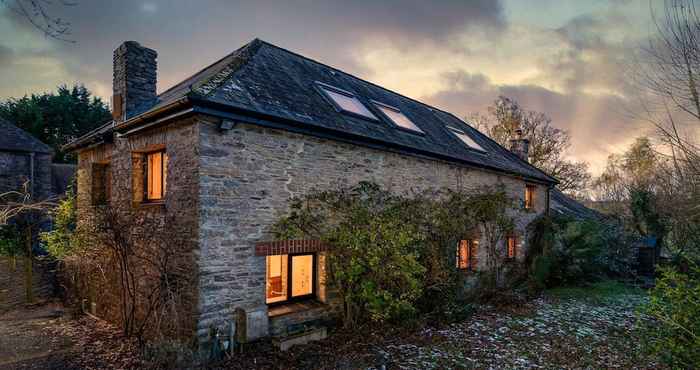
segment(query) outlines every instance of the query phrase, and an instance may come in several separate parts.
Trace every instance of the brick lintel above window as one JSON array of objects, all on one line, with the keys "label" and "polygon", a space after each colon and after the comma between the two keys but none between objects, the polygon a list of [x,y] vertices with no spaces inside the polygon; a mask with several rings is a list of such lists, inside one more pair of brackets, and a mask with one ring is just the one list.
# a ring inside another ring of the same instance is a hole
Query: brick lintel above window
[{"label": "brick lintel above window", "polygon": [[320,252],[329,250],[330,246],[326,243],[320,240],[299,239],[301,240],[282,240],[266,242],[256,243],[255,254],[259,256],[280,255],[285,254],[301,253]]}]

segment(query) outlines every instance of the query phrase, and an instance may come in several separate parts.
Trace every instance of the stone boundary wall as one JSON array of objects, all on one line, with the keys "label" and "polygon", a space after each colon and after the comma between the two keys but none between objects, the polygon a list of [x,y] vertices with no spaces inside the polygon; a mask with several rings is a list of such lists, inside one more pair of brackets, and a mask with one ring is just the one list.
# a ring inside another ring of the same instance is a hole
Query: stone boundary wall
[{"label": "stone boundary wall", "polygon": [[[27,303],[25,279],[25,267],[27,262],[26,258],[22,257],[11,258],[7,257],[0,257],[0,312],[11,310],[22,306]],[[34,302],[50,299],[54,296],[55,290],[55,264],[51,262],[35,259],[33,263],[33,278],[32,282],[34,297]]]}]

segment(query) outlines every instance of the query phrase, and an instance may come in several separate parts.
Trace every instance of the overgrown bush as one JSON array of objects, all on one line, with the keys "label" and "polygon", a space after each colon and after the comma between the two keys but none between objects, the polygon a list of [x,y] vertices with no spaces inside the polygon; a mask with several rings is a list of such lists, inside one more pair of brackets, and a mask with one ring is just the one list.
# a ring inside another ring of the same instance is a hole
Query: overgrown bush
[{"label": "overgrown bush", "polygon": [[627,233],[620,224],[612,220],[599,219],[579,220],[563,218],[553,218],[544,216],[532,223],[528,263],[530,270],[529,288],[532,293],[548,287],[567,285],[584,285],[605,276],[610,277],[625,277],[631,275],[635,257],[633,246],[633,237]]},{"label": "overgrown bush", "polygon": [[643,314],[647,315],[653,320],[646,320],[642,321],[645,332],[644,339],[645,348],[650,352],[658,356],[669,365],[674,368],[695,369],[700,367],[700,269],[697,264],[691,263],[690,273],[682,273],[675,269],[669,267],[661,268],[660,278],[656,280],[656,285],[650,292],[650,301],[642,310]]},{"label": "overgrown bush", "polygon": [[13,224],[9,224],[5,225],[0,225],[0,256],[5,256],[14,257],[23,253],[23,247],[22,236],[20,230]]},{"label": "overgrown bush", "polygon": [[77,217],[76,196],[72,189],[73,188],[69,188],[64,199],[58,202],[57,207],[50,211],[53,218],[53,227],[51,231],[40,233],[40,240],[43,242],[47,252],[53,257],[59,260],[69,255],[82,245],[82,234],[75,232],[77,224]]},{"label": "overgrown bush", "polygon": [[350,327],[366,321],[378,322],[407,321],[418,312],[447,316],[460,316],[453,304],[460,295],[460,274],[455,267],[455,253],[459,240],[470,238],[477,232],[481,234],[482,247],[488,251],[486,265],[495,266],[488,258],[500,258],[506,251],[496,250],[499,240],[512,229],[512,220],[505,214],[511,202],[501,189],[464,192],[442,191],[404,196],[394,195],[372,183],[360,183],[356,187],[323,192],[313,192],[305,197],[292,199],[291,214],[277,222],[276,233],[278,238],[310,238],[323,240],[334,246],[329,253],[329,281],[338,291],[344,306],[344,322]]}]

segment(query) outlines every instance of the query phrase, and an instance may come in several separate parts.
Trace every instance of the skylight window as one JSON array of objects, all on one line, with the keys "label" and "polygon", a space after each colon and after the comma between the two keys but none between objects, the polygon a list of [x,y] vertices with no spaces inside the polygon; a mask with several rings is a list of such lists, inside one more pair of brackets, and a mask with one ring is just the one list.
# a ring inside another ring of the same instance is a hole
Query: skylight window
[{"label": "skylight window", "polygon": [[375,106],[395,124],[403,128],[413,131],[423,133],[423,131],[418,127],[407,117],[402,113],[399,109],[382,104],[383,103],[374,102]]},{"label": "skylight window", "polygon": [[463,131],[460,130],[452,127],[448,127],[449,130],[454,134],[465,144],[469,147],[476,150],[485,151],[484,149],[469,136]]},{"label": "skylight window", "polygon": [[319,82],[319,86],[327,96],[331,99],[338,110],[347,112],[362,116],[373,120],[377,120],[377,117],[364,106],[352,93],[325,85],[326,84],[321,85]]}]

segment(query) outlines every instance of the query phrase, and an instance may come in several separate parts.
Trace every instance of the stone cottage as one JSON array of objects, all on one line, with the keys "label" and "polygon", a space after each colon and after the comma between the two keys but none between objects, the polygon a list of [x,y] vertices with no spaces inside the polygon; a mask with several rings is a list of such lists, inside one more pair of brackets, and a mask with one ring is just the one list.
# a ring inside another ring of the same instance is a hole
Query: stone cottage
[{"label": "stone cottage", "polygon": [[[523,206],[515,210],[518,232],[505,243],[512,258],[521,258],[526,247],[525,225],[549,208],[549,191],[557,182],[527,162],[528,140],[513,137],[509,151],[452,114],[404,96],[314,60],[256,39],[158,95],[156,91],[156,52],[129,40],[114,51],[113,121],[67,146],[78,153],[78,204],[81,217],[87,217],[99,203],[122,209],[130,217],[169,218],[177,223],[172,236],[188,246],[186,262],[194,280],[189,322],[200,341],[205,340],[213,327],[225,330],[236,317],[244,316],[246,339],[283,334],[290,326],[323,317],[331,308],[332,294],[326,290],[324,257],[329,247],[313,240],[274,241],[269,227],[288,211],[288,199],[314,189],[333,189],[369,180],[395,192],[441,188],[468,189],[477,186],[503,185]],[[466,240],[455,248],[459,257],[455,266],[467,274],[478,268],[471,257],[480,253],[477,240]]]},{"label": "stone cottage", "polygon": [[11,191],[20,191],[26,183],[29,187],[32,194],[38,199],[44,199],[52,196],[52,158],[53,152],[51,148],[20,128],[0,118],[0,193]]}]

